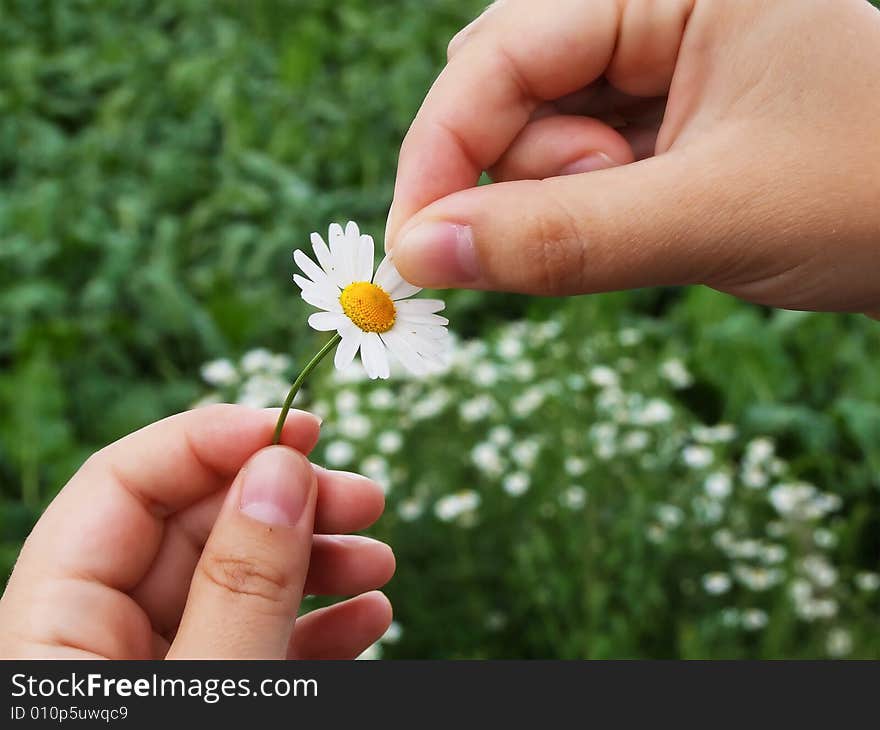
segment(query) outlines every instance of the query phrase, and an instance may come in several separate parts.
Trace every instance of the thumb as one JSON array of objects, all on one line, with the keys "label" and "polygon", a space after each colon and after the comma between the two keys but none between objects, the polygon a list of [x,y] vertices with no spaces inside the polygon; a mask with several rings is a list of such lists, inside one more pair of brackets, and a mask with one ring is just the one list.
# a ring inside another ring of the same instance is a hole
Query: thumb
[{"label": "thumb", "polygon": [[395,264],[405,279],[422,287],[463,287],[551,295],[578,294],[646,286],[695,283],[718,263],[711,241],[724,239],[724,232],[709,230],[727,217],[718,211],[735,199],[729,179],[720,187],[726,194],[713,201],[711,192],[719,186],[708,179],[695,181],[694,170],[709,179],[714,167],[695,161],[692,153],[680,151],[609,169],[546,179],[496,183],[458,192],[429,205],[406,223],[392,245]]},{"label": "thumb", "polygon": [[312,541],[316,498],[316,478],[310,464],[298,451],[282,446],[273,446],[258,452],[241,471],[233,484],[194,573],[183,617],[169,653],[169,658],[285,658],[308,569]]}]

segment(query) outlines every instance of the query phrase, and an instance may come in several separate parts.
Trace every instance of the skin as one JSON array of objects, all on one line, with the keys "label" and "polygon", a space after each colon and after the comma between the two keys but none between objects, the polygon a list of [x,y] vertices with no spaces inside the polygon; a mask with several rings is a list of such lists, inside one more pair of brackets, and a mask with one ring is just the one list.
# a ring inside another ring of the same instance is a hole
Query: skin
[{"label": "skin", "polygon": [[[753,302],[792,309],[861,312],[880,312],[880,132],[880,12],[861,0],[507,0],[500,0],[450,41],[448,64],[432,86],[402,145],[386,241],[404,278],[424,287],[466,287],[555,296],[658,285],[704,284]],[[495,183],[474,188],[483,170]]]},{"label": "skin", "polygon": [[[319,420],[306,412],[290,412],[279,446],[269,447],[278,410],[222,405],[193,410],[152,424],[93,455],[71,479],[43,514],[24,546],[0,604],[0,656],[7,658],[354,658],[385,632],[391,620],[391,604],[375,589],[388,582],[394,570],[393,552],[383,543],[347,533],[369,527],[385,509],[381,487],[361,476],[313,467],[305,456],[318,440]],[[289,523],[269,522],[245,510],[244,489],[255,484],[263,499],[284,506],[299,505],[298,516]],[[303,594],[354,595],[350,599],[296,618]]]}]

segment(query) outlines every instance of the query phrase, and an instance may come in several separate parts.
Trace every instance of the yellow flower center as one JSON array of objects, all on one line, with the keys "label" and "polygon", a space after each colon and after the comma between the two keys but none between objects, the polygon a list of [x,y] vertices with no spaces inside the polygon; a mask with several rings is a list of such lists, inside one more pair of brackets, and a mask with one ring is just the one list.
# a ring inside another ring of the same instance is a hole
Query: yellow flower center
[{"label": "yellow flower center", "polygon": [[396,317],[396,309],[390,296],[378,285],[365,281],[349,284],[341,293],[339,300],[344,312],[349,319],[363,331],[381,333],[387,332],[393,327]]}]

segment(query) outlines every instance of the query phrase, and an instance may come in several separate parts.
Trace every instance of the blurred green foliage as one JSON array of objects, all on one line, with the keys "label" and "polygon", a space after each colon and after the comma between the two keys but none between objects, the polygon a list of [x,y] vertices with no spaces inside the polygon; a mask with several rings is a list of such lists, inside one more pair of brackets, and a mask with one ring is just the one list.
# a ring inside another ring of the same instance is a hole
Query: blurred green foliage
[{"label": "blurred green foliage", "polygon": [[[365,0],[110,2],[96,0],[4,0],[0,5],[0,458],[0,568],[8,573],[24,535],[53,495],[90,452],[144,424],[187,407],[204,393],[197,372],[204,361],[261,346],[292,355],[294,368],[321,340],[305,328],[306,308],[290,283],[290,251],[332,220],[357,219],[365,230],[380,235],[389,203],[399,142],[445,55],[447,39],[484,4],[470,0],[376,3]],[[376,530],[396,547],[400,571],[389,588],[404,626],[404,639],[389,652],[402,656],[823,656],[826,635],[791,624],[783,600],[763,602],[771,623],[760,642],[750,633],[718,634],[718,608],[692,588],[712,562],[705,556],[707,533],[696,526],[666,551],[645,544],[651,506],[680,482],[688,500],[699,485],[668,457],[659,473],[626,461],[583,476],[590,509],[537,517],[542,500],[556,499],[563,449],[549,450],[527,496],[515,509],[489,495],[498,487],[451,454],[469,454],[482,433],[460,427],[453,408],[396,457],[407,479],[393,479],[393,509]],[[880,554],[880,382],[875,371],[880,327],[861,317],[766,311],[697,287],[685,292],[654,291],[559,301],[465,292],[449,296],[449,315],[459,335],[492,341],[503,322],[529,316],[564,321],[567,346],[632,327],[650,343],[638,351],[639,392],[671,398],[683,428],[729,420],[742,436],[718,459],[735,469],[747,438],[771,436],[791,478],[807,480],[844,500],[826,526],[836,537],[828,553],[848,581],[860,571],[876,571]],[[454,528],[440,520],[401,522],[395,510],[424,479],[435,480],[423,495],[427,511],[444,494],[466,487],[482,492],[485,510],[476,529]],[[859,643],[855,655],[880,657],[880,647],[866,628],[878,613],[877,595],[841,588],[842,624]],[[560,431],[588,433],[596,413],[586,403],[532,416],[525,431],[539,435],[549,417]],[[652,375],[661,359],[672,355],[686,361],[695,381],[671,395]],[[563,380],[589,363],[556,359],[544,381]],[[756,504],[748,522],[756,530],[768,519],[766,503]],[[312,396],[332,401],[333,382]],[[605,349],[610,366],[624,355]],[[509,396],[485,387],[501,403]]]}]

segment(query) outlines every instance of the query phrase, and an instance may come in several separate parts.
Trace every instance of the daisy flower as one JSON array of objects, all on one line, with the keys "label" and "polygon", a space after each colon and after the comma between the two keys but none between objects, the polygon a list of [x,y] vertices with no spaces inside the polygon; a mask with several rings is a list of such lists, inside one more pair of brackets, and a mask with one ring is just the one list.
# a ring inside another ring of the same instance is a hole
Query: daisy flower
[{"label": "daisy flower", "polygon": [[330,224],[327,243],[318,233],[312,233],[311,242],[317,263],[300,250],[294,251],[294,260],[305,276],[294,275],[304,301],[322,310],[309,316],[309,325],[319,331],[336,331],[340,339],[334,362],[337,369],[347,368],[360,350],[362,363],[369,379],[388,378],[390,374],[389,352],[409,371],[419,376],[442,368],[446,353],[447,319],[437,314],[446,305],[437,299],[410,299],[421,290],[407,282],[400,276],[389,253],[373,273],[374,243],[372,237],[361,233],[356,223],[349,221],[344,230],[339,224]]}]

